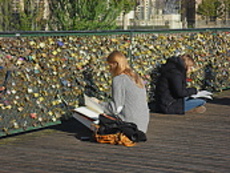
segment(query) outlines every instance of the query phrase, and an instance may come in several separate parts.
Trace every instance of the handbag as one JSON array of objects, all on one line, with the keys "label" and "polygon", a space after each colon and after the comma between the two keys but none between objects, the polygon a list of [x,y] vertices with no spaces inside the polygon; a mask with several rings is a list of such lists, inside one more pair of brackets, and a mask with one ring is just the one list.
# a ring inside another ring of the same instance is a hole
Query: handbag
[{"label": "handbag", "polygon": [[147,140],[145,133],[139,130],[138,129],[136,124],[129,122],[122,121],[118,116],[110,116],[106,114],[100,114],[99,117],[99,125],[97,125],[94,135],[95,140],[99,143],[104,143],[118,145],[130,146],[134,146],[139,142],[143,142]]}]

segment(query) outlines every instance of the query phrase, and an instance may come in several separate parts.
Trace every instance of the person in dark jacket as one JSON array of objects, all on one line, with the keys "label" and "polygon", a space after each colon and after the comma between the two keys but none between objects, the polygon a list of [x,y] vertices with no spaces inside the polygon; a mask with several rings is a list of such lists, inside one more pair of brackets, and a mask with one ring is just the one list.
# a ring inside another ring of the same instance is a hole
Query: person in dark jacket
[{"label": "person in dark jacket", "polygon": [[191,99],[188,97],[198,92],[196,88],[186,88],[186,79],[187,73],[189,73],[194,65],[195,64],[193,58],[187,54],[183,54],[185,55],[171,57],[167,61],[160,69],[160,75],[157,81],[156,86],[156,91],[155,95],[156,103],[156,112],[160,113],[171,114],[183,114],[187,111],[195,110],[196,107],[196,112],[202,113],[206,110],[204,106],[206,100],[198,99]]}]

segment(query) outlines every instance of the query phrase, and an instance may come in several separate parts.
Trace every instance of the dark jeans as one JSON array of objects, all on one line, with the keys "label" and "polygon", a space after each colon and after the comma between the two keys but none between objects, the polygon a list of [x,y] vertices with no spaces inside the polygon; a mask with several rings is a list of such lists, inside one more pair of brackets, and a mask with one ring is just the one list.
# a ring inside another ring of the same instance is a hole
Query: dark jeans
[{"label": "dark jeans", "polygon": [[205,100],[201,99],[197,99],[185,98],[185,105],[184,109],[185,107],[185,112],[197,107],[204,105],[206,102]]}]

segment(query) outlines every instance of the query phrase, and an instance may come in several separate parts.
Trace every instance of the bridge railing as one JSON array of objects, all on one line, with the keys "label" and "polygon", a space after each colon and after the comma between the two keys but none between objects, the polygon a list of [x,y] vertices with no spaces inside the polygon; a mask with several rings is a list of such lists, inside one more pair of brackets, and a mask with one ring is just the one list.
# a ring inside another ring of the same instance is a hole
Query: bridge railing
[{"label": "bridge railing", "polygon": [[185,53],[189,53],[193,55],[197,64],[195,71],[191,75],[188,85],[194,86],[200,89],[204,88],[213,91],[220,91],[230,87],[230,79],[229,75],[230,71],[230,28],[209,28],[208,29],[166,30],[132,30],[122,31],[118,30],[114,31],[60,32],[8,32],[0,33],[0,69],[1,75],[0,82],[6,89],[0,92],[0,136],[4,136],[61,123],[62,119],[71,117],[71,113],[70,109],[83,103],[82,96],[83,93],[106,100],[110,97],[110,90],[111,78],[105,62],[105,57],[114,50],[120,50],[128,57],[132,66],[145,80],[148,93],[149,101],[154,100],[155,80],[158,74],[158,68],[165,62],[168,57]]}]

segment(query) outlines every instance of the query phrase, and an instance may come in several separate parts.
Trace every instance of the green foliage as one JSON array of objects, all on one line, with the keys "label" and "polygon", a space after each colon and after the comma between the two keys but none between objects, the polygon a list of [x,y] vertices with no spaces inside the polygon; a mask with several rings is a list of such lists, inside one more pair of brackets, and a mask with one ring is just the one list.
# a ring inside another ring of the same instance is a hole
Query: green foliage
[{"label": "green foliage", "polygon": [[50,11],[53,13],[50,16],[49,25],[51,29],[62,30],[101,30],[112,29],[116,28],[116,19],[119,14],[123,11],[126,13],[132,9],[135,4],[132,0],[108,0],[110,1],[102,0],[57,0],[50,0],[49,5],[50,3]]},{"label": "green foliage", "polygon": [[50,0],[49,3],[49,9],[51,13],[49,16],[48,24],[52,31],[53,30],[70,30],[73,26],[74,21],[76,17],[74,7],[75,7],[74,4],[72,4],[71,0]]},{"label": "green foliage", "polygon": [[[109,4],[105,3],[105,1],[103,0],[96,1],[90,0],[91,1],[87,1],[87,3],[84,9],[83,7],[81,12],[81,9],[77,9],[79,10],[78,17],[78,21],[75,29],[100,30],[112,29],[116,28],[116,20],[117,16],[121,14],[125,7],[124,1],[122,1],[110,0]],[[80,15],[83,13],[85,16]],[[85,27],[81,27],[81,25],[83,26]],[[91,9],[89,8],[92,7]]]},{"label": "green foliage", "polygon": [[109,5],[105,0],[96,0],[98,1],[92,0],[80,0],[76,5],[76,10],[77,14],[76,15],[76,19],[74,27],[75,30],[92,30],[109,29],[113,29],[115,26],[115,22],[116,18],[119,14],[121,11],[121,9],[117,9],[117,4],[110,3]]},{"label": "green foliage", "polygon": [[225,11],[228,15],[230,11],[230,0],[223,0],[223,2],[225,7]]},{"label": "green foliage", "polygon": [[16,30],[23,31],[31,31],[40,30],[45,27],[44,26],[45,22],[43,18],[42,19],[43,13],[42,8],[41,8],[40,4],[36,3],[35,4],[33,0],[24,0],[24,6],[22,6],[19,2],[16,7],[17,9],[18,10],[14,10],[12,4],[12,0],[1,0],[0,3],[2,8],[1,9],[2,15],[0,15],[0,17],[3,21],[1,25],[3,31],[12,31]]},{"label": "green foliage", "polygon": [[20,21],[17,27],[18,30],[27,31],[32,31],[33,29],[33,25],[34,21],[37,11],[31,3],[33,3],[29,0],[24,0],[25,6],[26,6],[28,7],[23,9],[20,5],[19,8]]},{"label": "green foliage", "polygon": [[216,20],[216,18],[221,17],[223,14],[223,9],[222,2],[221,2],[218,0],[203,0],[201,4],[198,6],[197,13],[202,16],[205,17],[206,17],[212,20]]},{"label": "green foliage", "polygon": [[24,0],[24,6],[20,6],[19,2],[16,13],[12,10],[12,0],[0,0],[0,18],[1,30],[7,31],[12,30],[28,31],[43,30],[48,24],[49,30],[99,30],[116,29],[116,20],[119,15],[123,12],[124,14],[127,13],[135,7],[137,1],[131,0],[48,0],[49,8],[49,13],[48,20],[44,20],[44,4],[37,3],[33,0]]},{"label": "green foliage", "polygon": [[127,13],[131,11],[137,4],[137,1],[133,0],[122,0],[122,3],[121,4],[123,5],[123,9],[125,13]]},{"label": "green foliage", "polygon": [[36,30],[40,30],[44,28],[45,26],[46,21],[43,18],[44,12],[43,14],[44,8],[44,4],[42,3],[34,3],[34,0],[24,0],[25,6],[25,8],[20,10],[20,28],[22,28],[24,30],[30,31]]},{"label": "green foliage", "polygon": [[9,0],[0,0],[0,30],[3,31],[7,31],[9,27],[10,29],[12,26],[12,18],[13,18],[11,10],[10,12],[10,7],[11,1]]}]

